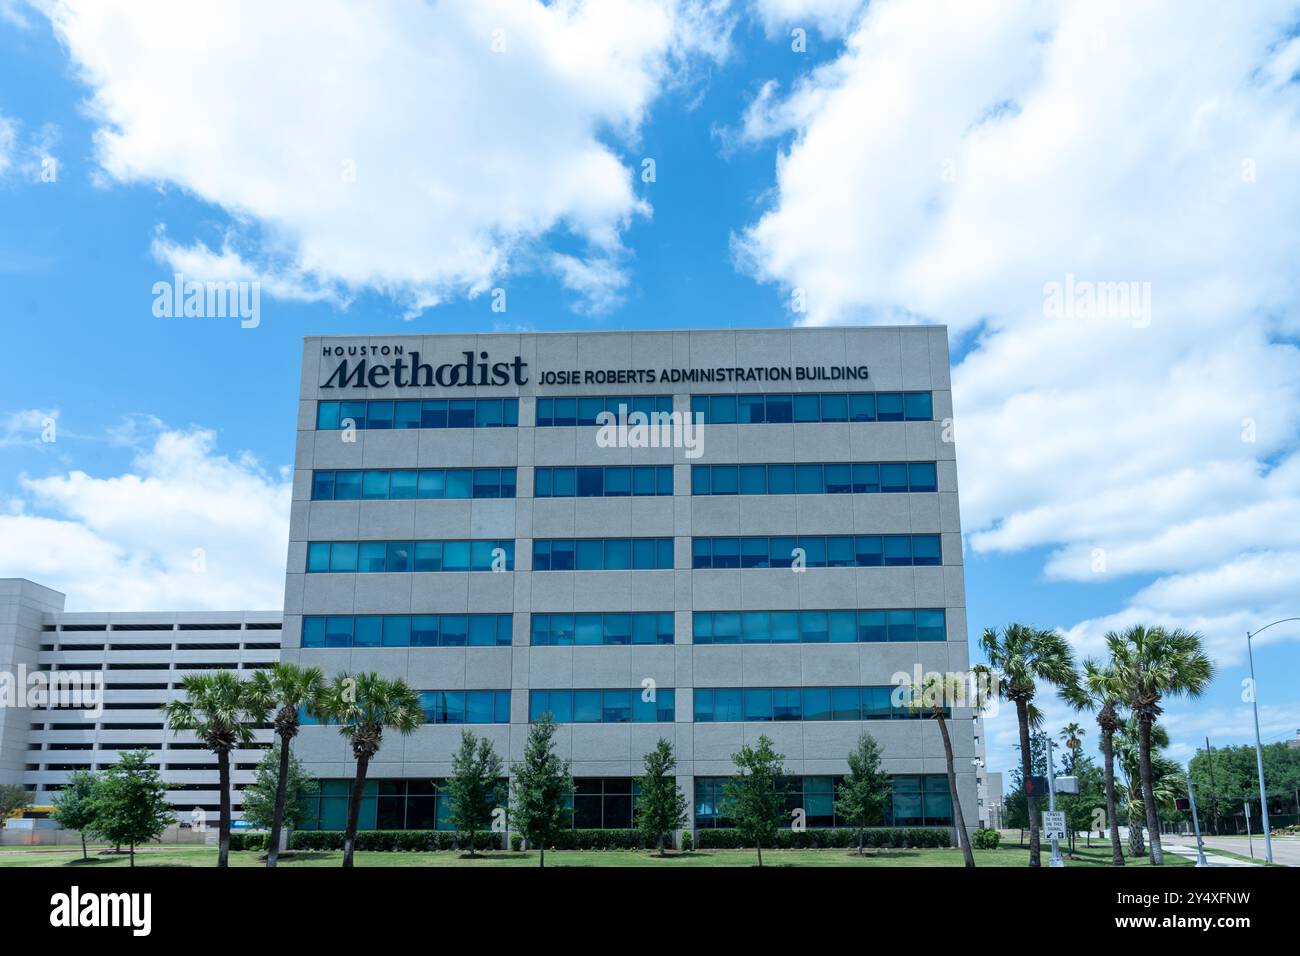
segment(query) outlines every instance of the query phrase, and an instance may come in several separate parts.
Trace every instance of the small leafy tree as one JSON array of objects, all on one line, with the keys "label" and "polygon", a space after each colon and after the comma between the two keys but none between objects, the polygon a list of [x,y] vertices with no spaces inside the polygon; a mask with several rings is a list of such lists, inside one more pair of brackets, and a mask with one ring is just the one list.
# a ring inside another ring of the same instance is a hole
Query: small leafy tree
[{"label": "small leafy tree", "polygon": [[637,823],[647,846],[656,845],[661,856],[665,855],[665,837],[688,820],[686,798],[678,786],[675,777],[676,761],[672,742],[660,737],[654,749],[644,755],[644,775],[639,780],[640,793],[637,800]]},{"label": "small leafy tree", "polygon": [[93,808],[94,831],[116,845],[127,844],[130,848],[130,865],[134,866],[135,846],[156,839],[176,820],[175,810],[166,800],[166,788],[157,769],[149,765],[149,750],[134,750],[121,753],[119,762],[105,771],[96,784],[91,800]]},{"label": "small leafy tree", "polygon": [[92,772],[85,769],[72,772],[63,788],[54,798],[54,809],[51,815],[54,820],[66,829],[79,831],[83,850],[83,861],[88,859],[86,840],[87,833],[92,832],[95,820],[94,793],[99,778]]},{"label": "small leafy tree", "polygon": [[783,756],[774,750],[772,741],[765,735],[760,735],[756,746],[743,745],[732,757],[737,773],[726,781],[723,790],[729,813],[744,842],[757,848],[758,866],[762,866],[762,846],[774,842],[776,832],[784,820],[785,796],[782,780],[784,773]]},{"label": "small leafy tree", "polygon": [[554,840],[558,833],[571,825],[571,813],[565,797],[574,791],[569,762],[560,759],[554,752],[554,737],[557,727],[550,714],[546,713],[530,726],[523,760],[511,767],[511,817],[514,827],[528,839],[530,845],[539,848],[539,866],[544,867],[545,844]]},{"label": "small leafy tree", "polygon": [[451,820],[463,845],[467,845],[470,858],[476,856],[477,833],[489,829],[492,823],[499,781],[503,774],[503,762],[489,738],[477,738],[473,731],[463,730],[459,748],[452,758],[452,773],[445,786],[451,803]]},{"label": "small leafy tree", "polygon": [[33,797],[32,793],[21,786],[14,784],[0,785],[0,825],[3,825],[12,814],[29,806]]},{"label": "small leafy tree", "polygon": [[283,801],[280,805],[282,744],[277,743],[267,751],[257,766],[254,780],[244,791],[243,814],[245,821],[257,828],[274,830],[277,807],[281,810],[280,824],[292,828],[298,827],[307,816],[311,799],[318,790],[318,782],[307,774],[298,758],[290,752],[284,778]]},{"label": "small leafy tree", "polygon": [[856,749],[848,755],[849,772],[838,788],[834,804],[835,812],[857,831],[859,856],[863,854],[866,828],[883,822],[885,810],[892,788],[892,781],[889,775],[881,770],[880,744],[869,733],[863,732],[859,738]]}]

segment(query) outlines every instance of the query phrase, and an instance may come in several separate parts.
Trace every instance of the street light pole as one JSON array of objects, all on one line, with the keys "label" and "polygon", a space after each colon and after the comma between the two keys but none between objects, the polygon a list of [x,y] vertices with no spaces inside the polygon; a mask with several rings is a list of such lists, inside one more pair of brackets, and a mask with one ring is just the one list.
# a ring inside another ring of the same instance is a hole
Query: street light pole
[{"label": "street light pole", "polygon": [[1258,707],[1258,691],[1253,664],[1252,638],[1268,628],[1281,623],[1300,621],[1300,617],[1293,617],[1273,622],[1253,632],[1247,632],[1248,657],[1250,670],[1251,694],[1254,720],[1256,757],[1261,801],[1262,827],[1265,840],[1266,860],[1270,865],[1273,861],[1271,843],[1271,833],[1268,812],[1261,739],[1259,726]]},{"label": "street light pole", "polygon": [[[1052,751],[1052,743],[1050,733],[1046,738],[1046,753],[1047,759],[1049,808],[1051,812],[1056,812],[1055,789],[1055,780]],[[1049,863],[1049,867],[1061,867],[1065,865],[1060,854],[1059,839],[1054,836],[1051,840],[1052,848],[1052,853]]]}]

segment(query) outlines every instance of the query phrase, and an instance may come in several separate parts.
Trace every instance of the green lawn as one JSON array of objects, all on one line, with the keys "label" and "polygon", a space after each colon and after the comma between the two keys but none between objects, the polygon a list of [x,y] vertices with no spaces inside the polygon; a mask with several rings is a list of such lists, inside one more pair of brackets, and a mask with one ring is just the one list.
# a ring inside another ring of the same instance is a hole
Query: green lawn
[{"label": "green lawn", "polygon": [[[872,850],[864,858],[848,850],[765,850],[763,864],[778,867],[878,866],[897,867],[961,867],[963,855],[956,849]],[[552,851],[547,853],[547,865],[565,867],[716,867],[753,866],[757,857],[752,850],[702,850],[687,854],[674,854],[662,859],[647,852],[619,851]],[[445,867],[468,866],[487,868],[537,866],[537,853],[494,852],[473,860],[463,858],[456,851],[412,853],[357,852],[355,859],[357,867]],[[127,856],[106,855],[92,850],[90,862],[82,862],[80,850],[52,851],[35,848],[5,848],[0,851],[0,867],[19,866],[103,867],[128,866]],[[137,852],[136,866],[214,866],[217,855],[213,847],[154,847]],[[1028,851],[1013,845],[990,851],[975,851],[977,866],[1025,866]],[[302,852],[282,857],[281,866],[339,866],[341,852]],[[1066,861],[1069,866],[1109,866],[1110,856],[1107,847],[1079,848],[1076,859]],[[249,851],[231,853],[231,865],[242,867],[265,866],[260,854]],[[1189,861],[1167,855],[1167,866],[1191,865]],[[1043,849],[1043,865],[1047,864],[1049,849]],[[1130,865],[1149,865],[1145,858]]]}]

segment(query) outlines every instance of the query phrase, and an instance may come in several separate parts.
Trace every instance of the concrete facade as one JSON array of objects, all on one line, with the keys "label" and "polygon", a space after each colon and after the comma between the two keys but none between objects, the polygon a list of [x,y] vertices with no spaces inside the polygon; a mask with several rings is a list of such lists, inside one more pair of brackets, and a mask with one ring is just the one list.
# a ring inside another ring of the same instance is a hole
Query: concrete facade
[{"label": "concrete facade", "polygon": [[[336,672],[370,670],[405,679],[416,690],[509,689],[510,723],[473,725],[509,761],[522,757],[532,688],[641,688],[647,679],[676,692],[675,723],[563,723],[556,739],[576,778],[640,775],[643,755],[662,736],[675,743],[680,785],[694,804],[693,779],[732,773],[731,753],[766,733],[793,775],[844,774],[847,755],[864,729],[881,741],[885,769],[892,774],[943,774],[946,768],[939,730],[933,721],[693,722],[693,692],[703,688],[879,686],[918,666],[927,671],[967,671],[968,650],[947,338],[942,327],[844,328],[307,338],[304,345],[284,615],[284,658]],[[537,399],[561,396],[670,396],[674,413],[689,414],[693,394],[930,391],[933,420],[705,425],[702,458],[688,459],[681,448],[600,447],[595,426],[536,427]],[[692,615],[702,611],[944,608],[947,639],[936,642],[694,645]],[[692,569],[693,536],[938,534],[943,560],[939,566]],[[935,462],[938,490],[921,493],[693,496],[691,466],[705,463]],[[510,647],[301,647],[304,616],[468,613],[513,614]],[[306,573],[310,542],[509,538],[516,543],[512,572]],[[515,468],[517,487],[514,499],[312,500],[314,470]],[[518,427],[317,430],[318,401],[517,397]],[[675,635],[673,645],[531,647],[532,613],[672,611]],[[363,356],[358,346],[376,351],[371,363],[392,365],[396,348],[434,366],[487,352],[491,363],[523,362],[525,384],[400,387],[386,380],[353,388],[335,376],[342,360],[350,373]],[[673,568],[656,570],[542,571],[531,568],[534,538],[672,537]],[[671,465],[673,495],[648,497],[534,497],[536,468],[611,465]],[[407,737],[389,734],[369,770],[372,780],[445,778],[462,726],[429,724]],[[861,367],[870,369],[866,380],[825,380],[597,383],[584,380],[592,370]],[[311,775],[346,778],[354,771],[347,743],[329,727],[305,727],[295,746]],[[968,827],[978,822],[972,713],[957,708],[950,723],[961,802]],[[545,375],[577,370],[578,384],[545,384]]]},{"label": "concrete facade", "polygon": [[[165,782],[173,786],[167,797],[186,824],[194,807],[200,807],[215,824],[219,798],[215,755],[201,746],[192,733],[166,731],[159,705],[181,696],[181,682],[187,674],[230,668],[244,677],[279,660],[281,612],[64,612],[64,594],[22,579],[0,579],[0,671],[17,675],[19,663],[30,673],[43,670],[52,678],[64,672],[79,672],[92,682],[102,672],[103,712],[96,716],[81,708],[0,707],[0,782],[21,784],[33,792],[35,806],[48,806],[74,769],[103,770],[115,763],[121,750],[149,749]],[[232,816],[240,819],[243,788],[254,779],[254,769],[273,739],[270,729],[256,731],[255,746],[231,754]]]}]

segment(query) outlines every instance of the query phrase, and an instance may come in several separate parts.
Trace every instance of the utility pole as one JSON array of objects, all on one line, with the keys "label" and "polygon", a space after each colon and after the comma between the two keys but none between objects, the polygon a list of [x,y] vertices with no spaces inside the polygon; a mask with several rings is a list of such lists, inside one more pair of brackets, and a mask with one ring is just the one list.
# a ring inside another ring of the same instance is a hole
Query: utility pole
[{"label": "utility pole", "polygon": [[1186,773],[1186,779],[1192,817],[1197,843],[1197,851],[1198,859],[1196,867],[1204,867],[1208,865],[1205,858],[1194,792],[1189,769]]},{"label": "utility pole", "polygon": [[1208,765],[1209,781],[1211,792],[1211,808],[1212,824],[1215,836],[1219,836],[1219,818],[1217,800],[1217,793],[1215,788],[1213,772],[1212,750],[1208,736],[1205,737]]}]

